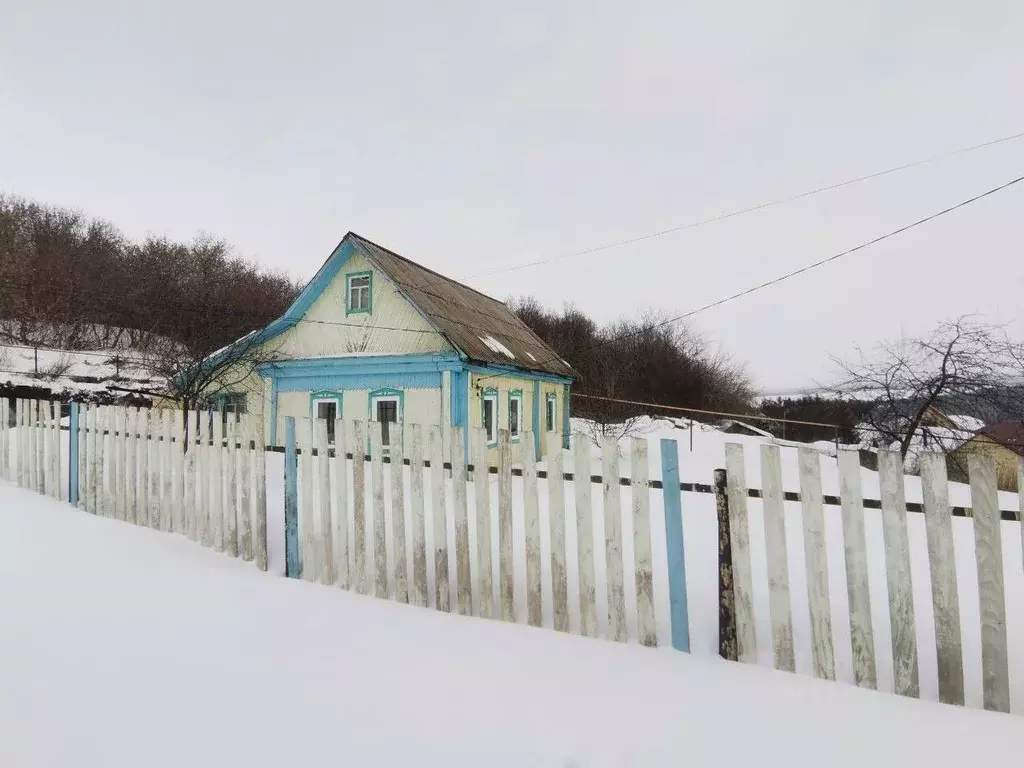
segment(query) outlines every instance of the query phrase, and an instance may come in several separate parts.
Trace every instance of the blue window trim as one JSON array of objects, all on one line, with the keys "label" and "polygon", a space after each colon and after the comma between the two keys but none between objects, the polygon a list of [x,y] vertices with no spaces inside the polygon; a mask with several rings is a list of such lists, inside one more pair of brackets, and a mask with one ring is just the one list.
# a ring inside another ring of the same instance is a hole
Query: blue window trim
[{"label": "blue window trim", "polygon": [[[345,274],[345,312],[346,316],[353,314],[372,314],[373,304],[373,274],[372,270],[367,270],[363,271],[351,272]],[[356,278],[367,277],[369,282],[368,289],[368,300],[369,306],[365,309],[360,308],[356,309],[351,308],[351,281]]]},{"label": "blue window trim", "polygon": [[481,424],[486,430],[485,411],[485,403],[489,398],[493,398],[494,402],[493,414],[494,422],[494,437],[493,442],[489,433],[487,436],[487,445],[490,447],[498,444],[497,435],[499,427],[498,403],[499,399],[498,389],[492,387],[484,390],[481,397]]},{"label": "blue window trim", "polygon": [[[548,392],[545,399],[544,430],[546,432],[554,432],[556,428],[557,414],[557,394]],[[547,417],[548,415],[547,409],[549,403],[554,403],[554,411],[550,424]]]},{"label": "blue window trim", "polygon": [[570,418],[571,415],[570,410],[570,389],[568,385],[564,385],[563,390],[563,449],[570,450],[570,429],[571,431]]},{"label": "blue window trim", "polygon": [[316,415],[314,406],[318,401],[335,400],[337,404],[337,418],[343,418],[343,393],[335,390],[318,390],[310,394],[309,401],[310,420],[314,419]]},{"label": "blue window trim", "polygon": [[[508,423],[510,431],[510,438],[511,442],[519,442],[523,432],[523,393],[521,389],[514,389],[509,391],[508,400]],[[512,402],[517,399],[519,403],[518,414],[518,432],[514,434],[511,433],[512,420],[511,416],[512,408]]]}]

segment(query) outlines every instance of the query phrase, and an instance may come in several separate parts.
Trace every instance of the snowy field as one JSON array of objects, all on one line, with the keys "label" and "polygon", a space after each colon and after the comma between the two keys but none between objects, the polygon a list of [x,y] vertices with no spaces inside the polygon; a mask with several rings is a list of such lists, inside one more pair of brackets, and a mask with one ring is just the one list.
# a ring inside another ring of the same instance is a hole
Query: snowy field
[{"label": "snowy field", "polygon": [[1024,748],[1024,729],[1019,718],[904,699],[706,657],[591,640],[495,622],[446,615],[260,573],[250,565],[200,548],[186,539],[95,517],[0,481],[0,766],[269,766],[322,764],[421,766],[823,766],[1004,764]]}]

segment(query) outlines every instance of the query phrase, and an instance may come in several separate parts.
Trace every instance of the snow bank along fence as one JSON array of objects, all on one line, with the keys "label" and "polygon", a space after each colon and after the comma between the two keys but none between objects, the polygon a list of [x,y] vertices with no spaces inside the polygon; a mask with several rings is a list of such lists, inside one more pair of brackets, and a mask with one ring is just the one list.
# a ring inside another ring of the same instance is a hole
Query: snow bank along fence
[{"label": "snow bank along fence", "polygon": [[[779,446],[760,446],[761,488],[748,487],[743,446],[729,443],[712,486],[680,482],[678,446],[675,440],[660,441],[661,480],[650,478],[647,439],[632,439],[628,456],[629,478],[620,477],[620,445],[610,437],[601,444],[600,475],[591,475],[590,439],[575,435],[571,453],[561,451],[561,435],[551,433],[546,469],[537,468],[532,434],[521,435],[522,464],[513,464],[510,433],[500,430],[495,451],[483,430],[452,429],[450,458],[440,428],[377,422],[302,420],[301,434],[289,417],[284,450],[284,547],[286,575],[449,612],[542,626],[589,636],[690,650],[691,630],[706,633],[706,624],[692,624],[687,595],[702,602],[716,588],[698,573],[688,574],[684,555],[683,494],[690,509],[714,492],[717,506],[719,652],[727,658],[756,663],[758,623],[777,669],[796,671],[795,620],[809,619],[811,672],[821,679],[835,679],[838,656],[852,660],[852,680],[861,687],[878,688],[884,666],[875,649],[891,648],[892,690],[909,697],[921,695],[920,604],[916,613],[908,510],[922,512],[927,555],[937,670],[926,670],[944,703],[965,703],[965,653],[980,653],[983,704],[988,709],[1010,711],[1003,532],[998,500],[994,464],[987,457],[970,457],[971,509],[951,508],[944,456],[926,453],[921,459],[922,504],[906,503],[900,456],[883,450],[879,456],[880,499],[864,499],[857,452],[839,452],[839,497],[823,496],[820,452],[798,448],[799,492],[784,491]],[[0,418],[0,473],[19,484],[100,514],[175,533],[268,567],[265,449],[257,420],[224,421],[220,413],[188,413],[188,437],[179,411],[69,405],[69,452],[62,453],[59,404],[16,401],[16,431]],[[960,616],[967,578],[958,578],[953,519],[973,532],[972,570],[976,569],[981,641],[972,647]],[[829,588],[829,546],[840,522],[842,562],[830,564],[834,574],[844,571],[848,603],[838,608]],[[872,568],[865,518],[879,511],[884,568]],[[889,644],[875,642],[880,615],[872,613],[871,586],[888,597]],[[752,557],[752,522],[763,522],[763,562]],[[791,572],[787,543],[803,548],[803,567]],[[849,635],[832,628],[836,616],[849,617]],[[664,537],[652,525],[652,514],[663,513]],[[707,518],[687,512],[687,529]],[[806,604],[791,587],[801,589],[806,584]]]},{"label": "snow bank along fence", "polygon": [[[243,415],[236,420],[223,420],[221,413],[189,412],[185,421],[182,411],[71,404],[31,400],[16,400],[13,409],[5,399],[0,402],[0,474],[18,485],[75,505],[89,512],[181,535],[236,557],[254,561],[264,571],[268,566],[264,446],[259,421]],[[62,439],[62,411],[68,412],[67,443]],[[14,410],[14,430],[5,416]]]}]

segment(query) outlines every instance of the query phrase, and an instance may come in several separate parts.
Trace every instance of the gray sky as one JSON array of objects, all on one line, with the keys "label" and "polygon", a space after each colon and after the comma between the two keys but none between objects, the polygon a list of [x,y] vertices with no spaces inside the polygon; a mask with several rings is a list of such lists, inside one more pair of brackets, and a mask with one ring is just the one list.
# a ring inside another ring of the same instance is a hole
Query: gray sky
[{"label": "gray sky", "polygon": [[[348,229],[496,296],[532,294],[550,307],[572,302],[603,321],[649,309],[677,314],[865,240],[1024,174],[1024,139],[742,217],[551,265],[479,278],[483,272],[626,239],[1024,130],[1024,5],[1017,0],[946,3],[926,1],[680,3],[676,2],[519,2],[510,6],[468,2],[197,2],[190,0],[47,2],[0,0],[0,188],[109,219],[134,238],[152,233],[187,239],[202,230],[223,237],[260,263],[308,279]],[[983,312],[1024,336],[1024,189],[1021,185],[820,270],[700,315],[694,325],[748,365],[758,385],[768,389],[803,386],[828,376],[827,356],[966,312]]]}]

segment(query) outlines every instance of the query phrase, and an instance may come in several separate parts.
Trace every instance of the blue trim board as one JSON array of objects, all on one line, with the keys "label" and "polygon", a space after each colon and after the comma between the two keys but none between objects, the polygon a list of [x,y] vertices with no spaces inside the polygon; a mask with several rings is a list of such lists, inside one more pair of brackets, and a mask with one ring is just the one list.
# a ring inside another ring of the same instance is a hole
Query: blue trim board
[{"label": "blue trim board", "polygon": [[688,625],[688,601],[686,589],[685,551],[684,550],[677,440],[661,439],[661,453],[663,493],[668,567],[672,645],[677,650],[689,652],[690,648]]},{"label": "blue trim board", "polygon": [[369,374],[390,373],[438,373],[445,370],[460,370],[464,367],[461,357],[456,353],[435,353],[437,354],[350,356],[302,359],[282,361],[257,365],[257,372],[262,376],[274,376],[285,378],[297,376],[350,374],[355,373]]},{"label": "blue trim board", "polygon": [[530,380],[546,381],[567,384],[571,384],[574,379],[553,374],[526,370],[513,365],[504,365],[496,364],[482,365],[467,363],[464,368],[471,372],[486,375],[505,376]]},{"label": "blue trim board", "polygon": [[296,426],[294,416],[285,418],[285,445],[284,478],[285,494],[284,514],[286,554],[286,577],[300,578],[302,566],[300,557],[298,531],[298,508],[297,463],[295,430]]}]

